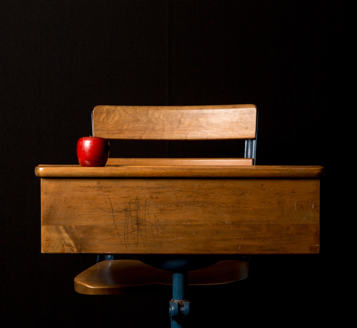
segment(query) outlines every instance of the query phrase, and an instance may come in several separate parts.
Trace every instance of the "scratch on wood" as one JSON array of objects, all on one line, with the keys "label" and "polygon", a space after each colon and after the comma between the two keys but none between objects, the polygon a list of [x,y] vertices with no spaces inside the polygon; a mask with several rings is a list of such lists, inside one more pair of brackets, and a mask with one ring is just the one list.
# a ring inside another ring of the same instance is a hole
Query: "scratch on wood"
[{"label": "scratch on wood", "polygon": [[170,239],[170,241],[183,239],[185,237],[176,237],[172,239]]},{"label": "scratch on wood", "polygon": [[130,113],[126,110],[123,110],[123,112],[124,112],[128,115],[136,119],[136,122],[140,122],[140,119],[136,116]]},{"label": "scratch on wood", "polygon": [[180,128],[180,126],[182,122],[182,119],[184,115],[183,113],[182,115],[179,122],[178,128]]},{"label": "scratch on wood", "polygon": [[108,194],[105,194],[107,197],[111,206],[112,213],[114,225],[116,232],[120,240],[121,240],[120,233],[119,235],[118,229],[116,223],[114,210],[111,199],[110,198]]},{"label": "scratch on wood", "polygon": [[239,249],[240,250],[244,236],[245,235],[243,235],[240,242]]},{"label": "scratch on wood", "polygon": [[300,235],[300,231],[303,223],[307,217],[304,217],[300,224],[299,230],[298,232]]},{"label": "scratch on wood", "polygon": [[125,206],[124,210],[120,211],[120,213],[124,213],[124,232],[122,233],[117,232],[119,237],[123,236],[125,247],[130,242],[129,238],[134,240],[135,245],[138,245],[140,242],[144,244],[146,243],[148,239],[155,244],[157,243],[157,234],[161,231],[161,226],[159,221],[155,213],[150,213],[149,209],[150,205],[149,205],[147,200],[141,203],[137,196],[133,201],[129,201]]},{"label": "scratch on wood", "polygon": [[[142,240],[143,239],[143,235],[141,221],[139,217],[140,206],[138,198],[135,199],[136,210],[135,221],[137,229],[136,231],[137,237],[137,244],[140,236]],[[144,239],[146,239],[145,237]],[[146,238],[146,235],[145,236]]]},{"label": "scratch on wood", "polygon": [[231,221],[225,221],[225,223],[230,225],[230,229],[232,230],[232,228]]},{"label": "scratch on wood", "polygon": [[297,210],[296,206],[296,202],[294,202],[295,204],[295,210]]},{"label": "scratch on wood", "polygon": [[312,204],[312,209],[314,209],[314,201]]}]

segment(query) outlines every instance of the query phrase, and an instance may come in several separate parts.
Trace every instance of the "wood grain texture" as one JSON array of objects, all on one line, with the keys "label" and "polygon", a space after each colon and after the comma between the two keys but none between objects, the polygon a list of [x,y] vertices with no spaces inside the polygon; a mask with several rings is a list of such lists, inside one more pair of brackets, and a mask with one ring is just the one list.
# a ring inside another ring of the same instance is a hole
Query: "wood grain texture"
[{"label": "wood grain texture", "polygon": [[78,177],[97,178],[140,178],[152,178],[156,177],[169,178],[210,178],[208,177],[217,178],[319,178],[323,173],[323,168],[320,166],[254,166],[250,165],[244,166],[239,165],[215,166],[206,165],[180,166],[176,165],[170,166],[116,166],[94,167],[82,167],[78,165],[40,165],[35,168],[35,175],[42,178],[52,178],[63,177],[74,178]]},{"label": "wood grain texture", "polygon": [[172,140],[193,140],[224,139],[251,139],[255,138],[256,132],[256,121],[257,111],[255,105],[218,105],[214,106],[102,106],[96,106],[93,111],[93,135],[109,139],[142,139],[153,140],[157,139]]},{"label": "wood grain texture", "polygon": [[109,158],[106,165],[109,166],[236,166],[253,165],[253,158]]},{"label": "wood grain texture", "polygon": [[[75,291],[82,294],[93,295],[117,295],[131,293],[139,293],[152,292],[153,288],[142,289],[143,286],[158,288],[158,285],[172,285],[172,272],[155,268],[136,260],[112,260],[110,261],[103,261],[98,263],[79,274],[74,280]],[[249,261],[224,260],[205,268],[188,272],[188,280],[189,286],[213,285],[224,284],[248,278]]]},{"label": "wood grain texture", "polygon": [[42,252],[47,253],[149,254],[299,254],[319,252],[319,228],[320,196],[318,179],[122,179],[60,179],[43,179],[41,181]]}]

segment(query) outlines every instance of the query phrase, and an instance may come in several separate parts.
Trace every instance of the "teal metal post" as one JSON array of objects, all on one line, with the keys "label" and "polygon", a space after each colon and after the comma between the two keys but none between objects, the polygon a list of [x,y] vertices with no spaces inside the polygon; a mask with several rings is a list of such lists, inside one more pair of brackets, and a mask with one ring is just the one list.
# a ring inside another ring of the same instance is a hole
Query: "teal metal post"
[{"label": "teal metal post", "polygon": [[183,272],[173,272],[172,289],[172,298],[173,298],[170,302],[169,311],[169,315],[171,319],[171,328],[184,328],[184,316],[188,315],[190,311],[190,302],[186,298],[186,291],[188,283],[187,280],[188,275],[187,271]]}]

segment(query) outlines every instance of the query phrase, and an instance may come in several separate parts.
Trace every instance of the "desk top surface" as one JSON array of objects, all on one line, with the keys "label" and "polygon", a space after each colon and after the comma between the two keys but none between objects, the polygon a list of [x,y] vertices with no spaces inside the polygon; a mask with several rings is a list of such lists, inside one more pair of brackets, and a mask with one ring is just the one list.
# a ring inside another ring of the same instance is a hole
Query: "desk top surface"
[{"label": "desk top surface", "polygon": [[322,176],[324,172],[324,168],[320,166],[274,166],[230,165],[223,166],[215,165],[175,165],[169,166],[139,165],[108,165],[104,167],[82,167],[78,165],[38,165],[35,169],[36,176],[42,178],[318,178]]}]

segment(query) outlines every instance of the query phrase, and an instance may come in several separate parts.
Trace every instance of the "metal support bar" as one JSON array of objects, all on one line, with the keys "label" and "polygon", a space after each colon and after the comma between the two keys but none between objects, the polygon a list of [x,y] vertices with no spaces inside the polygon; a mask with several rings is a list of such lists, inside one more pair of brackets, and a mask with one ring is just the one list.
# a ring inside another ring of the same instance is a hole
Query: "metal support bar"
[{"label": "metal support bar", "polygon": [[256,138],[254,139],[249,139],[245,140],[245,147],[244,158],[253,158],[254,162],[254,165],[256,165],[256,153],[257,147],[258,129],[258,124],[259,112],[257,112],[256,129]]},{"label": "metal support bar", "polygon": [[184,320],[183,322],[184,316],[188,315],[190,311],[190,302],[186,300],[186,292],[188,283],[187,280],[188,275],[187,271],[185,272],[173,272],[172,295],[172,299],[169,303],[169,315],[171,319],[171,328],[184,328]]},{"label": "metal support bar", "polygon": [[172,295],[174,300],[180,300],[182,301],[186,299],[187,278],[188,276],[187,272],[182,273],[180,272],[174,272],[173,274]]}]

